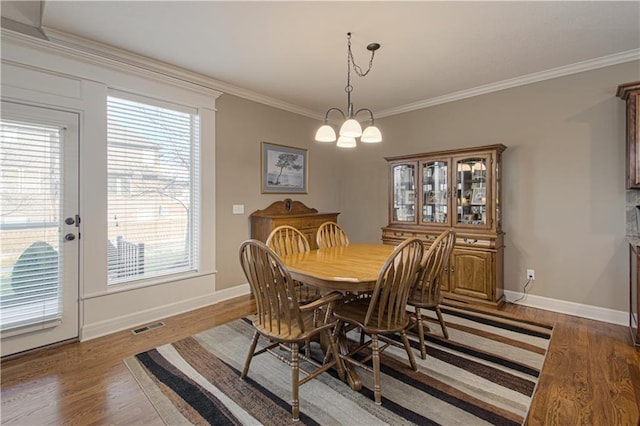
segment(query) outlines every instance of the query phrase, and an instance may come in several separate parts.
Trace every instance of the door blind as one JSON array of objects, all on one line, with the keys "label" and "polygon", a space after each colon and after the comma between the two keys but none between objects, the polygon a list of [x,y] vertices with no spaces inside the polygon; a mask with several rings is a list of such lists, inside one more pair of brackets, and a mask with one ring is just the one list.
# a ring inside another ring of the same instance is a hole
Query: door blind
[{"label": "door blind", "polygon": [[197,111],[180,106],[119,92],[112,92],[107,104],[108,150],[108,284],[128,282],[182,272],[197,270],[199,246],[199,118]]},{"label": "door blind", "polygon": [[61,295],[59,235],[60,201],[62,193],[61,168],[61,144],[64,131],[61,127],[10,120],[3,118],[0,124],[0,159],[2,179],[0,185],[1,208],[0,213],[0,236],[1,254],[0,277],[0,320],[3,337],[13,330],[38,325],[53,325],[60,322],[62,314],[62,299]]}]

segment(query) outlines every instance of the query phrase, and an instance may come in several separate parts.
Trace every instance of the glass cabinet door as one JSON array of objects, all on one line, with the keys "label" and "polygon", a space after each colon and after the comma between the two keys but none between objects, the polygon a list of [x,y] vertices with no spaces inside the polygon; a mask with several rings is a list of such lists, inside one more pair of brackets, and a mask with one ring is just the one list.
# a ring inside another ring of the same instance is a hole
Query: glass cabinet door
[{"label": "glass cabinet door", "polygon": [[448,161],[434,160],[421,163],[422,175],[422,213],[421,222],[426,223],[437,223],[444,224],[448,223],[448,203],[450,191],[448,181]]},{"label": "glass cabinet door", "polygon": [[414,162],[409,164],[399,164],[392,166],[393,186],[393,222],[416,222],[416,201],[415,196],[416,176],[415,172],[416,166]]},{"label": "glass cabinet door", "polygon": [[455,160],[455,177],[457,197],[456,203],[457,215],[457,224],[470,225],[475,225],[485,227],[488,222],[488,199],[487,176],[489,161],[489,157],[472,157]]}]

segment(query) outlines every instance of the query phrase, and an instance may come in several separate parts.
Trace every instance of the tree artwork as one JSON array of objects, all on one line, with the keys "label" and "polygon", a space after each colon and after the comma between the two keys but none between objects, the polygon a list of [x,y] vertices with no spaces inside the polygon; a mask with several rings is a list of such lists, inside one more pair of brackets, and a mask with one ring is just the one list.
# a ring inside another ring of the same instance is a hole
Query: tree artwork
[{"label": "tree artwork", "polygon": [[280,170],[275,182],[272,184],[276,185],[280,185],[280,178],[282,174],[285,169],[298,171],[302,169],[302,165],[297,163],[300,156],[296,154],[284,153],[278,154],[278,159],[275,166],[279,168]]}]

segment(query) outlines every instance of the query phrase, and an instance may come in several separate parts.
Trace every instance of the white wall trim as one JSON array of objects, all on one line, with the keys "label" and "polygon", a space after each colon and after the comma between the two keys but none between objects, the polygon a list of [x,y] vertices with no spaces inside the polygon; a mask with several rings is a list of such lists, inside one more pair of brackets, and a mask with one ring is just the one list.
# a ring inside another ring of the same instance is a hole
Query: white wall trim
[{"label": "white wall trim", "polygon": [[[628,326],[629,322],[629,316],[628,312],[593,306],[528,294],[521,300],[514,303],[521,305],[580,317],[619,325]],[[523,296],[524,293],[505,290],[504,292],[507,302],[511,303]]]},{"label": "white wall trim", "polygon": [[95,323],[90,324],[82,327],[80,331],[80,341],[86,341],[162,319],[207,306],[250,293],[250,288],[248,284],[244,284],[227,289],[216,291],[213,293],[161,306]]},{"label": "white wall trim", "polygon": [[490,93],[502,90],[525,85],[578,73],[615,65],[622,63],[640,60],[640,49],[635,49],[603,57],[585,61],[506,80],[452,93],[398,107],[376,112],[375,114],[377,118],[395,115],[446,103]]},{"label": "white wall trim", "polygon": [[182,68],[116,48],[112,46],[79,37],[66,33],[44,27],[45,32],[49,38],[51,43],[60,48],[70,49],[75,55],[84,59],[93,61],[105,59],[120,64],[150,71],[202,86],[202,87],[230,94],[293,113],[319,120],[324,119],[322,114],[246,89]]},{"label": "white wall trim", "polygon": [[144,61],[125,60],[105,51],[87,49],[83,50],[78,46],[54,39],[47,41],[8,30],[2,28],[2,38],[15,43],[15,44],[79,61],[88,64],[120,72],[126,72],[149,80],[171,85],[197,93],[216,98],[223,93],[214,88],[206,86],[177,74],[159,68],[146,65]]},{"label": "white wall trim", "polygon": [[[116,48],[112,46],[79,37],[63,32],[44,27],[43,29],[51,41],[46,41],[2,28],[2,36],[35,47],[54,49],[59,53],[89,62],[120,68],[135,68],[138,74],[143,70],[158,75],[163,75],[176,81],[181,81],[187,86],[193,86],[208,90],[223,92],[279,109],[321,121],[324,117],[324,113],[320,113],[209,77],[192,71]],[[374,111],[375,116],[379,118],[395,115],[472,97],[547,80],[636,60],[640,60],[640,48],[535,73],[448,94],[381,111]]]}]

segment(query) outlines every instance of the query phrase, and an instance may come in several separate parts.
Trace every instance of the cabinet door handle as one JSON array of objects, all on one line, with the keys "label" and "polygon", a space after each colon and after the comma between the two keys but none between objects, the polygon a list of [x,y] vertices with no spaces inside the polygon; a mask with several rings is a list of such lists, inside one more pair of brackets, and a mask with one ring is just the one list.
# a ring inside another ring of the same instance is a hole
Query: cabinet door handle
[{"label": "cabinet door handle", "polygon": [[466,243],[470,244],[474,244],[478,242],[478,239],[473,239],[473,240],[465,238],[462,240]]}]

